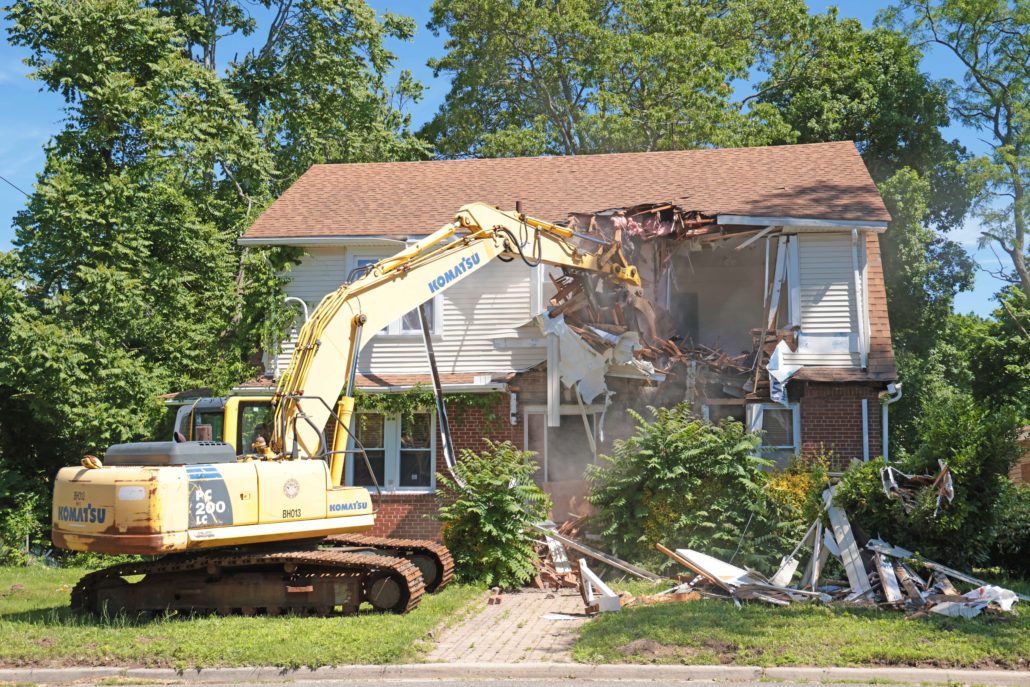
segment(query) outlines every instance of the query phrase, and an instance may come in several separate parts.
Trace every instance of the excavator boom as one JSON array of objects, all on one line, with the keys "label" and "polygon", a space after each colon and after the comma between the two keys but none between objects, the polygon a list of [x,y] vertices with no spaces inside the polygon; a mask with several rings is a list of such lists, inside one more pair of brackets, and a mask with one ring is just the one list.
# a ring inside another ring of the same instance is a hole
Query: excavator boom
[{"label": "excavator boom", "polygon": [[[331,407],[339,400],[340,424],[347,428],[353,407],[352,389],[344,389],[352,383],[357,355],[365,344],[389,323],[486,267],[492,260],[521,258],[530,264],[544,264],[601,273],[620,283],[640,286],[637,269],[627,264],[618,246],[573,232],[569,229],[476,202],[461,208],[451,223],[399,253],[370,266],[364,275],[325,297],[302,328],[287,371],[281,378],[276,393],[276,415],[271,446],[287,457],[315,456],[325,451],[323,430],[332,415]],[[334,452],[331,461],[332,480],[339,485],[343,475],[343,456]]]}]

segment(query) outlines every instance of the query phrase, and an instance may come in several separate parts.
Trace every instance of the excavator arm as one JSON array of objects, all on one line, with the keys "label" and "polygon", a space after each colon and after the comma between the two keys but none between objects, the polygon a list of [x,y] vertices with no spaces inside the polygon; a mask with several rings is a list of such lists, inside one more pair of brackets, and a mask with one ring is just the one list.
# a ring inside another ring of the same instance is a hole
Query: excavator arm
[{"label": "excavator arm", "polygon": [[[463,206],[452,222],[404,250],[367,268],[363,275],[324,297],[302,328],[286,373],[281,377],[275,395],[275,418],[270,448],[284,458],[316,457],[326,450],[323,430],[336,408],[339,424],[347,431],[354,405],[353,388],[358,354],[366,343],[388,324],[484,268],[495,259],[509,260],[519,258],[531,265],[540,263],[604,274],[615,282],[640,287],[638,271],[626,262],[618,243],[610,243],[555,225],[481,203]],[[344,453],[333,451],[329,459],[333,484],[340,485],[343,477]]]}]

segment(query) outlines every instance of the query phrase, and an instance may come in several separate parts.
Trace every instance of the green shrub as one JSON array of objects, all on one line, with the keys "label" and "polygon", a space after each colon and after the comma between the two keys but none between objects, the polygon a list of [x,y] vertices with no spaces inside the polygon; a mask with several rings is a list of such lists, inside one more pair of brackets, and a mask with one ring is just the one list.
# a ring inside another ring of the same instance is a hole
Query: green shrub
[{"label": "green shrub", "polygon": [[496,444],[487,440],[488,450],[478,453],[464,449],[455,468],[456,480],[439,473],[437,497],[440,507],[438,516],[443,525],[443,540],[454,556],[456,576],[462,581],[485,584],[489,586],[514,587],[525,583],[534,577],[536,556],[533,545],[534,537],[527,533],[529,523],[546,519],[551,508],[550,499],[532,480],[537,465],[531,460],[533,453],[521,451],[509,442]]},{"label": "green shrub", "polygon": [[[612,457],[605,456],[605,464],[591,467],[588,474],[593,489],[589,500],[598,510],[594,520],[612,553],[624,558],[662,568],[669,563],[654,547],[660,542],[671,548],[690,548],[771,574],[777,567],[780,557],[792,549],[808,523],[798,505],[809,502],[807,497],[796,498],[795,485],[786,485],[775,496],[770,492],[767,469],[772,463],[757,456],[760,437],[747,433],[741,423],[728,421],[715,425],[694,417],[687,403],[671,408],[651,409],[654,419],[649,422],[633,411],[629,411],[638,423],[635,434],[626,441],[615,441]],[[802,479],[805,491],[811,486],[807,477]]]},{"label": "green shrub", "polygon": [[0,565],[25,565],[29,560],[26,541],[35,544],[46,530],[48,513],[44,505],[50,502],[39,493],[41,485],[24,476],[0,459]]},{"label": "green shrub", "polygon": [[1001,499],[1006,489],[1008,468],[1019,455],[1016,416],[1010,412],[985,410],[967,397],[953,396],[933,405],[927,404],[916,423],[918,446],[914,452],[902,455],[894,467],[910,474],[934,474],[939,470],[938,459],[944,460],[951,470],[956,496],[952,503],[944,502],[935,516],[936,497],[932,490],[924,490],[915,509],[906,514],[899,500],[886,499],[878,471],[884,465],[878,461],[855,465],[844,474],[835,500],[870,537],[877,536],[951,566],[964,569],[986,564],[1001,521]]},{"label": "green shrub", "polygon": [[1030,485],[1017,485],[1009,482],[1003,490],[998,503],[998,522],[990,557],[991,564],[1002,568],[1011,574],[1030,579]]}]

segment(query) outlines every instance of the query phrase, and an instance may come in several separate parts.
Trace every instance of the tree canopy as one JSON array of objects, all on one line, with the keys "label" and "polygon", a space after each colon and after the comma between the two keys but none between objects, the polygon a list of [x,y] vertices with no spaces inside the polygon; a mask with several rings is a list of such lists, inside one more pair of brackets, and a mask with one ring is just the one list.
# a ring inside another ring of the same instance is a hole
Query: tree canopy
[{"label": "tree canopy", "polygon": [[422,131],[443,156],[490,156],[611,152],[721,146],[760,145],[790,136],[774,109],[761,103],[749,108],[733,99],[733,82],[746,77],[771,43],[786,39],[806,10],[801,0],[722,0],[710,3],[684,3],[671,0],[572,0],[533,2],[478,0],[435,0],[430,29],[447,32],[446,55],[430,62],[436,72],[452,76],[451,88],[439,113]]}]

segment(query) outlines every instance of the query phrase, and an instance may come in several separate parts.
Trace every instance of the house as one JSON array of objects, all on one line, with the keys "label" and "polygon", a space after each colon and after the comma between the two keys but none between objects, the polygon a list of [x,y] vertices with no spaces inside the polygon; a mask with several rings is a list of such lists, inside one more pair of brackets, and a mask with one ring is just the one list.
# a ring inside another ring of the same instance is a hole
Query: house
[{"label": "house", "polygon": [[[433,342],[457,448],[481,449],[483,437],[509,441],[537,453],[539,481],[555,498],[555,518],[584,508],[586,466],[633,428],[626,410],[687,400],[713,422],[732,416],[765,433],[763,450],[782,464],[799,454],[831,453],[836,466],[877,457],[889,449],[882,433],[890,384],[896,380],[879,243],[891,217],[852,142],[770,147],[548,157],[315,165],[265,211],[239,241],[245,245],[288,245],[304,249],[303,261],[292,270],[288,293],[312,308],[355,269],[398,251],[449,221],[459,206],[478,200],[554,222],[579,221],[579,226],[626,215],[612,209],[644,207],[657,219],[671,207],[690,214],[701,229],[650,241],[656,252],[635,254],[652,268],[651,297],[662,312],[664,326],[683,354],[672,367],[666,357],[651,375],[634,369],[611,370],[606,381],[609,393],[588,402],[559,381],[560,351],[536,319],[555,293],[552,269],[498,261],[428,302]],[[410,416],[365,413],[356,427],[385,493],[378,531],[403,536],[434,536],[438,531],[431,519],[436,470],[445,469],[433,411]],[[384,329],[360,354],[357,387],[368,393],[400,393],[431,380],[418,318],[409,314]],[[285,370],[295,330],[266,366],[272,378]],[[349,465],[348,483],[369,483],[366,468]],[[773,370],[787,381],[770,381],[768,357],[782,340]]]}]

